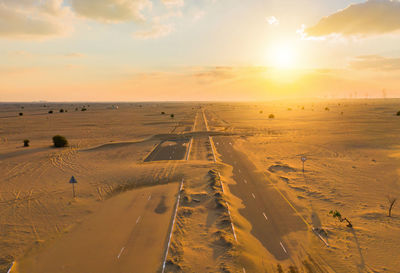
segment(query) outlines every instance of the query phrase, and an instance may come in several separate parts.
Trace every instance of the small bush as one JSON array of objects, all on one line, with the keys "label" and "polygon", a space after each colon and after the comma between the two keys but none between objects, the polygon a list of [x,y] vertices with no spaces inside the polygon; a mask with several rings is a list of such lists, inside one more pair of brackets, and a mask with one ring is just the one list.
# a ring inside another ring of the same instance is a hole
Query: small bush
[{"label": "small bush", "polygon": [[268,119],[274,119],[275,118],[274,114],[270,114],[268,117],[270,118]]},{"label": "small bush", "polygon": [[332,217],[337,219],[341,222],[342,222],[346,221],[347,223],[347,227],[352,228],[353,226],[351,222],[346,218],[343,217],[339,211],[335,210],[335,211],[332,210],[328,213],[333,216]]},{"label": "small bush", "polygon": [[258,112],[261,114],[263,114],[263,111],[261,110]]},{"label": "small bush", "polygon": [[23,113],[21,112],[20,111],[19,116],[23,116]]},{"label": "small bush", "polygon": [[173,118],[174,118],[174,114],[171,114],[170,117]]},{"label": "small bush", "polygon": [[49,110],[51,111],[48,111],[49,114],[53,114],[53,110]]},{"label": "small bush", "polygon": [[331,110],[327,107],[325,107],[325,111],[329,111]]},{"label": "small bush", "polygon": [[29,147],[29,145],[30,141],[28,139],[25,139],[24,141],[23,139],[24,147]]},{"label": "small bush", "polygon": [[75,111],[78,111],[80,109],[76,108],[75,107]]},{"label": "small bush", "polygon": [[60,109],[59,111],[60,113],[64,113],[64,109]]},{"label": "small bush", "polygon": [[66,138],[65,137],[60,135],[57,135],[53,137],[53,138],[54,147],[61,148],[59,147],[64,147],[68,146],[68,142]]},{"label": "small bush", "polygon": [[165,115],[165,112],[161,112],[161,115]]},{"label": "small bush", "polygon": [[395,114],[398,116],[400,116],[400,111],[399,111]]},{"label": "small bush", "polygon": [[289,108],[286,110],[291,111],[292,111],[292,108]]},{"label": "small bush", "polygon": [[86,111],[88,110],[84,107],[80,110],[82,111]]}]

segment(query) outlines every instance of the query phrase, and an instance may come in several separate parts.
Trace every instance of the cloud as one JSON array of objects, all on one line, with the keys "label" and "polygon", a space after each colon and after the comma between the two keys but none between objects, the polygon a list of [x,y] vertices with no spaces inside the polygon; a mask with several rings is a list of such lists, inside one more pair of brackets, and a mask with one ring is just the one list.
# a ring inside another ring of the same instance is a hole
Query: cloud
[{"label": "cloud", "polygon": [[142,12],[144,9],[152,7],[152,2],[148,0],[95,0],[97,1],[89,0],[71,0],[72,7],[76,13],[84,17],[95,20],[105,22],[111,22],[134,21],[138,22],[146,20]]},{"label": "cloud", "polygon": [[167,25],[163,25],[158,23],[155,23],[150,29],[141,31],[138,31],[133,34],[134,38],[146,40],[147,39],[153,39],[162,37],[166,36],[172,32],[174,28],[172,24]]},{"label": "cloud", "polygon": [[368,36],[388,33],[400,30],[400,1],[396,0],[369,0],[365,2],[351,5],[346,8],[321,19],[316,25],[305,29],[305,33],[309,36],[318,37],[339,34],[345,36]]},{"label": "cloud", "polygon": [[269,16],[271,17],[267,17],[266,20],[270,26],[271,25],[275,26],[279,25],[279,20],[274,16]]},{"label": "cloud", "polygon": [[184,5],[184,0],[161,0],[162,3],[167,6],[176,6],[180,7]]},{"label": "cloud", "polygon": [[355,58],[351,63],[350,61],[350,68],[358,70],[366,70],[385,71],[389,71],[400,70],[400,58],[389,58],[377,55],[368,55],[364,56],[359,56]]},{"label": "cloud", "polygon": [[85,55],[81,53],[74,52],[70,53],[64,54],[64,57],[76,58],[80,58],[85,57]]},{"label": "cloud", "polygon": [[31,0],[12,1],[10,0],[0,0],[0,37],[21,39],[44,38],[51,36],[57,36],[65,34],[69,28],[60,22],[59,17],[54,16],[54,14],[63,14],[67,13],[67,9],[64,8],[57,4],[61,1],[55,1],[51,0],[38,2]]}]

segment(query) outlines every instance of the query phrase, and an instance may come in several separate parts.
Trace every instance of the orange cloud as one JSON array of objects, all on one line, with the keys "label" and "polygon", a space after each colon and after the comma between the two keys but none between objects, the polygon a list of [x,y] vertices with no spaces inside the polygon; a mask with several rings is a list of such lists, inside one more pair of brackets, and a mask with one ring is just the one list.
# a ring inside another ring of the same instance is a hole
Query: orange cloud
[{"label": "orange cloud", "polygon": [[0,37],[24,39],[27,38],[45,38],[51,36],[56,36],[63,35],[68,32],[69,28],[61,23],[58,17],[61,14],[66,14],[68,9],[61,7],[59,0],[49,0],[38,3],[34,3],[33,1],[22,1],[0,0]]},{"label": "orange cloud", "polygon": [[142,12],[145,8],[152,8],[152,2],[148,0],[95,0],[97,1],[89,0],[72,0],[71,3],[73,8],[75,12],[84,17],[95,20],[106,22],[136,21],[144,21],[145,18]]},{"label": "orange cloud", "polygon": [[344,9],[323,18],[315,25],[305,29],[305,33],[309,36],[318,37],[334,34],[340,34],[344,36],[367,36],[388,33],[400,30],[400,1],[396,0],[369,0],[365,2],[357,4],[353,4]]},{"label": "orange cloud", "polygon": [[351,63],[350,61],[350,67],[354,69],[365,70],[385,71],[400,70],[400,58],[388,58],[377,55],[368,55],[366,56],[359,56],[355,58]]}]

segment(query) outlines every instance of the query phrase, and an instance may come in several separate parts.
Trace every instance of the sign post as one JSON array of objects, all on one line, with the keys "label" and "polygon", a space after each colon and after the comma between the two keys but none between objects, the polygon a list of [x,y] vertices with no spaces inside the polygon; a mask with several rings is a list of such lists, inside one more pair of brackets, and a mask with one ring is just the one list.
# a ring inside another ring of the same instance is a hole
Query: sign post
[{"label": "sign post", "polygon": [[304,175],[304,167],[305,161],[308,159],[304,156],[301,157],[302,165],[302,171]]},{"label": "sign post", "polygon": [[70,184],[72,184],[73,198],[75,198],[75,190],[74,186],[77,182],[77,180],[73,177],[75,176],[72,176],[69,181]]}]

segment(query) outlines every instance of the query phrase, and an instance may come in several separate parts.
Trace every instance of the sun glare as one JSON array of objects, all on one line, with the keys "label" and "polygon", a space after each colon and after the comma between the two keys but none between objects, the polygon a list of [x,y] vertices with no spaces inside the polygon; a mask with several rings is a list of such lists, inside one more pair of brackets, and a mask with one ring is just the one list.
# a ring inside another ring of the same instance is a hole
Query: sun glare
[{"label": "sun glare", "polygon": [[285,45],[277,45],[269,49],[268,54],[268,63],[274,67],[284,69],[293,68],[295,64],[295,52],[293,48],[288,45],[284,44]]}]

